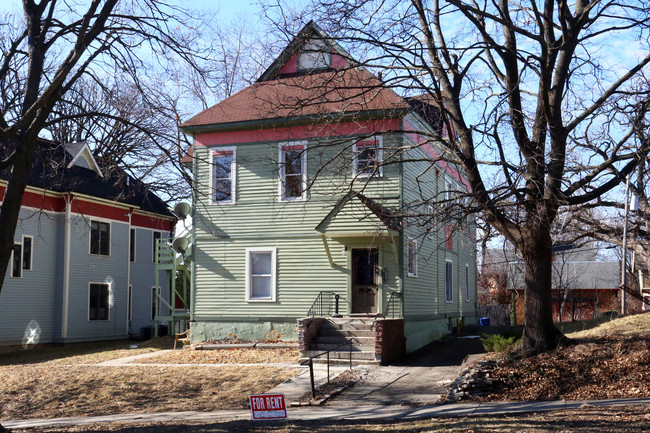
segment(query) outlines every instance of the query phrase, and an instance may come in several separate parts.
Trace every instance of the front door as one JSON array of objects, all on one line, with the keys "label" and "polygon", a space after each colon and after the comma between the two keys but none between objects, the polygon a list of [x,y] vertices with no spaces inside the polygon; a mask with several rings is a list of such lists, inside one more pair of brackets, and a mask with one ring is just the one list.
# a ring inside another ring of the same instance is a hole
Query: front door
[{"label": "front door", "polygon": [[378,251],[375,247],[365,249],[351,249],[351,313],[357,313],[377,314],[378,285]]}]

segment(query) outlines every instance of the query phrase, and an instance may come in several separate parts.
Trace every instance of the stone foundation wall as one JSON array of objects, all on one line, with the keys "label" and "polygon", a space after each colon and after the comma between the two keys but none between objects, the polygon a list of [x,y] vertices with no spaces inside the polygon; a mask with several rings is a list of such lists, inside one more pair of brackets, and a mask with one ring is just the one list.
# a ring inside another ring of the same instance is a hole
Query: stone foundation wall
[{"label": "stone foundation wall", "polygon": [[[195,343],[213,340],[232,339],[235,334],[238,340],[265,340],[267,334],[273,331],[271,339],[290,340],[298,340],[297,326],[293,320],[289,322],[274,321],[199,321],[191,323],[191,342]],[[280,334],[280,338],[276,338],[277,334]]]}]

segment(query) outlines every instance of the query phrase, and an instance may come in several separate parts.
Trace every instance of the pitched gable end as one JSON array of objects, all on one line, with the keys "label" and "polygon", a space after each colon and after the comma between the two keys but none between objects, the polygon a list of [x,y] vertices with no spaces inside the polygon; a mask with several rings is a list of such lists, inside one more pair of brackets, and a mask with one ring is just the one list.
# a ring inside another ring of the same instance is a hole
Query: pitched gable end
[{"label": "pitched gable end", "polygon": [[68,169],[74,166],[79,166],[93,171],[103,178],[103,174],[92,154],[88,145],[86,142],[77,142],[64,144],[65,151],[73,158],[67,166]]},{"label": "pitched gable end", "polygon": [[346,51],[312,21],[310,21],[287,46],[266,71],[258,78],[257,82],[262,82],[284,77],[288,77],[323,70],[339,70],[347,68],[352,64],[356,63]]}]

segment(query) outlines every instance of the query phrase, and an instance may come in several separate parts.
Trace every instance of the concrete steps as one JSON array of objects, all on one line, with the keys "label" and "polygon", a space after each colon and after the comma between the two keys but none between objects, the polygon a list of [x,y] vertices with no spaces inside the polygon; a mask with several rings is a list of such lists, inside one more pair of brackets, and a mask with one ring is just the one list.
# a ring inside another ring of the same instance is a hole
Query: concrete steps
[{"label": "concrete steps", "polygon": [[[374,318],[331,318],[321,324],[317,333],[308,350],[301,353],[301,361],[305,361],[310,357],[331,350],[329,357],[332,364],[348,363],[351,355],[353,364],[378,364],[375,354]],[[315,362],[327,362],[327,356],[323,355],[313,360]],[[348,347],[348,343],[352,343],[352,347]]]}]

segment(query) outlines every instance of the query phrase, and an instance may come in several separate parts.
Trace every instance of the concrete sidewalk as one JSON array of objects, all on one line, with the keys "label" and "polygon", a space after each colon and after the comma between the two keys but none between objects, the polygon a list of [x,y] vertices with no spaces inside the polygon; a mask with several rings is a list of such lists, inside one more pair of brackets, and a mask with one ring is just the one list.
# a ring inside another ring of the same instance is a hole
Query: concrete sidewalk
[{"label": "concrete sidewalk", "polygon": [[[585,406],[599,407],[621,405],[629,406],[636,405],[650,405],[650,398],[642,399],[619,399],[588,401],[507,402],[469,403],[416,407],[417,408],[402,405],[394,406],[379,405],[375,406],[345,407],[326,407],[288,408],[289,420],[316,420],[333,419],[337,420],[386,419],[409,419],[468,416],[541,412],[579,408]],[[77,417],[50,419],[10,420],[1,422],[3,426],[10,429],[63,426],[113,422],[126,423],[159,422],[163,423],[180,422],[203,422],[207,423],[225,420],[250,419],[250,410],[234,410],[229,411],[195,412],[164,412],[158,413],[113,415],[90,417]]]}]

